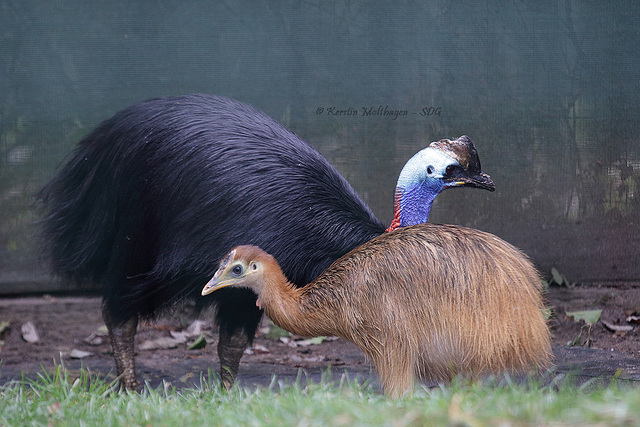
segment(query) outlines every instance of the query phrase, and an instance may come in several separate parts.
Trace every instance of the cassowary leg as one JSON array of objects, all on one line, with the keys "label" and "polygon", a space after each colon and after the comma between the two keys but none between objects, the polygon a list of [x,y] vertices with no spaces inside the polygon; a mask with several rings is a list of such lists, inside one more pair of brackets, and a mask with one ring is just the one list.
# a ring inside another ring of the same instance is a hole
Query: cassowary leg
[{"label": "cassowary leg", "polygon": [[230,389],[233,385],[236,379],[239,367],[240,360],[245,350],[250,344],[253,337],[249,337],[246,333],[244,329],[238,329],[233,333],[229,333],[222,327],[219,334],[219,340],[217,349],[220,363],[220,372],[222,383],[226,389]]},{"label": "cassowary leg", "polygon": [[107,308],[103,306],[103,318],[107,327],[113,351],[118,376],[122,387],[131,390],[136,390],[140,385],[137,379],[135,371],[135,364],[134,341],[138,322],[138,318],[134,317],[119,325],[114,324]]},{"label": "cassowary leg", "polygon": [[415,374],[414,373],[414,365],[408,357],[405,357],[400,350],[395,354],[382,355],[376,358],[372,358],[376,366],[378,377],[382,388],[385,394],[391,397],[396,398],[400,397],[403,393],[412,391],[414,387]]},{"label": "cassowary leg", "polygon": [[252,343],[257,327],[263,312],[256,307],[256,296],[250,290],[234,290],[224,295],[218,302],[217,322],[219,326],[219,340],[217,349],[220,363],[221,380],[225,388],[230,389],[233,385],[236,379],[241,358],[246,348]]}]

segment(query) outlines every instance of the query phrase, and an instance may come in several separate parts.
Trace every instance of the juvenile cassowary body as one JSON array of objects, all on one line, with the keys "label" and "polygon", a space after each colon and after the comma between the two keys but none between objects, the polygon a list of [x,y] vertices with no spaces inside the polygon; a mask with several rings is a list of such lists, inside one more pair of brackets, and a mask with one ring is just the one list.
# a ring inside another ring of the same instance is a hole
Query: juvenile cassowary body
[{"label": "juvenile cassowary body", "polygon": [[[103,317],[108,328],[118,373],[125,388],[137,388],[133,344],[139,317],[150,318],[184,298],[195,298],[198,309],[217,302],[220,332],[218,350],[224,384],[229,385],[234,381],[242,353],[252,339],[261,315],[249,290],[227,290],[208,298],[198,298],[202,285],[217,268],[218,259],[239,243],[258,245],[276,256],[291,282],[300,285],[310,282],[340,256],[386,231],[384,226],[332,165],[308,144],[252,106],[219,96],[192,95],[146,101],[122,110],[101,124],[80,142],[65,165],[40,193],[43,210],[43,235],[54,272],[73,281],[101,284],[103,291]],[[494,190],[493,181],[481,171],[473,143],[465,136],[452,141],[444,140],[420,152],[408,163],[399,179],[413,187],[396,200],[396,215],[406,225],[427,219],[431,199],[444,188],[465,185]],[[422,213],[405,217],[401,210],[406,204]]]},{"label": "juvenile cassowary body", "polygon": [[202,295],[230,286],[250,289],[256,293],[259,304],[277,325],[293,333],[308,337],[335,335],[355,343],[375,365],[382,386],[387,395],[396,396],[413,388],[414,378],[447,381],[458,373],[472,377],[487,373],[548,366],[551,357],[550,334],[543,315],[541,279],[532,264],[520,251],[492,234],[457,226],[421,224],[383,234],[344,255],[311,283],[300,288],[289,282],[275,258],[255,246],[237,246],[222,261],[219,269],[202,291]]}]

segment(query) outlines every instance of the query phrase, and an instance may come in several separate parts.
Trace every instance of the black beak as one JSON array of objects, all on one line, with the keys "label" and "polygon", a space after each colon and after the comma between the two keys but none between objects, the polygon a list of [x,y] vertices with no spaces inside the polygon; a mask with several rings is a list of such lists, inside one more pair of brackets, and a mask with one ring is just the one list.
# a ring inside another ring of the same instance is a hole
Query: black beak
[{"label": "black beak", "polygon": [[473,187],[491,191],[495,191],[495,185],[491,178],[488,174],[482,172],[476,173],[470,173],[461,168],[453,171],[453,173],[449,176],[444,176],[444,181],[447,186],[462,186]]}]

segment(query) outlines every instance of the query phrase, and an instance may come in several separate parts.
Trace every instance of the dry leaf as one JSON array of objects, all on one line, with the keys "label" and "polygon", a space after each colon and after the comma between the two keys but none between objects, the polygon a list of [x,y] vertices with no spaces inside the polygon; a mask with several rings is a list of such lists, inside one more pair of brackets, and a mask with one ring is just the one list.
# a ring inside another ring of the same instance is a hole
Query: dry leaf
[{"label": "dry leaf", "polygon": [[297,345],[302,347],[321,344],[326,338],[327,337],[322,336],[318,336],[320,337],[316,337],[302,340],[296,342]]},{"label": "dry leaf", "polygon": [[83,340],[85,341],[85,342],[90,344],[96,346],[100,345],[104,343],[104,339],[108,334],[106,328],[102,329],[103,328],[99,328],[99,329],[95,331]]},{"label": "dry leaf", "polygon": [[39,342],[39,336],[36,329],[34,324],[30,320],[21,326],[21,333],[24,340],[30,343],[35,343]]},{"label": "dry leaf", "polygon": [[256,354],[266,354],[270,353],[269,349],[263,345],[259,344],[255,344],[252,348],[253,352]]},{"label": "dry leaf", "polygon": [[80,359],[94,355],[93,354],[93,353],[81,350],[76,349],[72,349],[70,353],[69,352],[69,357],[73,359]]},{"label": "dry leaf", "polygon": [[172,338],[180,343],[186,343],[189,337],[189,336],[186,332],[182,332],[170,331],[170,334]]},{"label": "dry leaf", "polygon": [[180,343],[179,341],[173,338],[166,337],[162,337],[154,340],[147,340],[142,343],[139,347],[140,350],[170,349],[177,348]]},{"label": "dry leaf", "polygon": [[616,332],[628,332],[633,330],[633,326],[629,325],[616,325],[604,320],[602,320],[603,325],[608,329],[611,331]]}]

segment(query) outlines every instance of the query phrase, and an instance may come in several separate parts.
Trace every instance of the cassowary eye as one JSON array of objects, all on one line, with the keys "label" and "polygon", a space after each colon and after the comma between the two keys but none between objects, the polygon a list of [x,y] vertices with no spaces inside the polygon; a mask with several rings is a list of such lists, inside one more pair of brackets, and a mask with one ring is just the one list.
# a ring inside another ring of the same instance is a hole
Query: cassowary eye
[{"label": "cassowary eye", "polygon": [[232,275],[238,277],[243,274],[243,269],[240,265],[236,265],[232,268],[231,273]]},{"label": "cassowary eye", "polygon": [[453,165],[448,165],[446,169],[446,175],[450,175],[454,172],[455,168],[455,166]]}]

